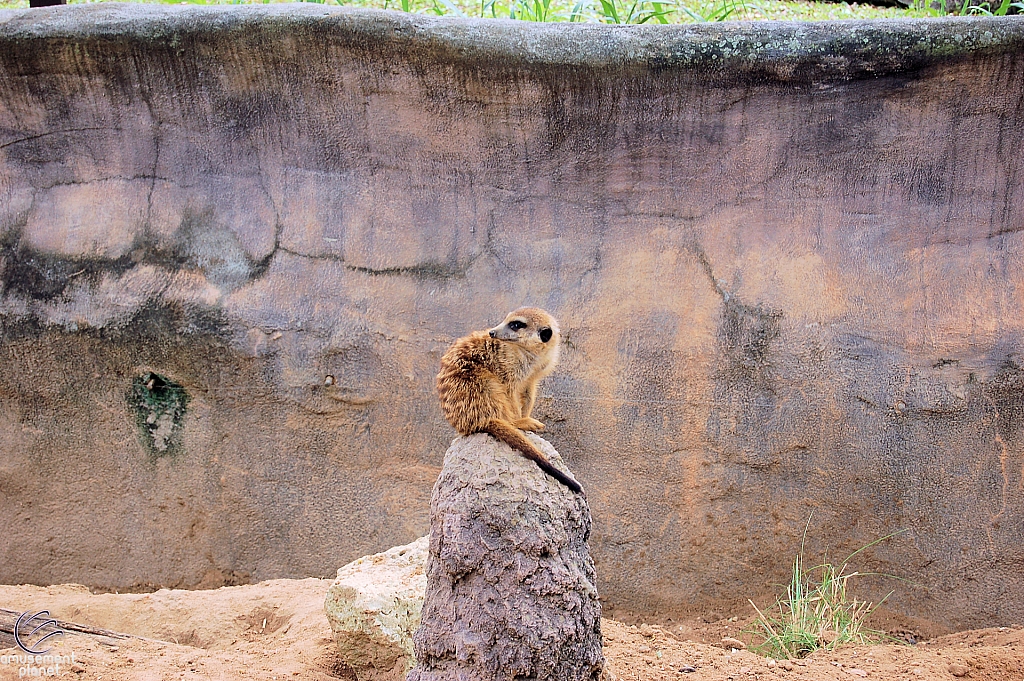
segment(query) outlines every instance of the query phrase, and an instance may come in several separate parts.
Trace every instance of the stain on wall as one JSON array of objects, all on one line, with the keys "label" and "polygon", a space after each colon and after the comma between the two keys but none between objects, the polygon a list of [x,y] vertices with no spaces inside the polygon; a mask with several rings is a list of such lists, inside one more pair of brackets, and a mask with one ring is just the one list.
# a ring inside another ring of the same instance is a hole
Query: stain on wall
[{"label": "stain on wall", "polygon": [[166,377],[153,372],[144,372],[132,379],[131,389],[126,395],[129,406],[135,413],[140,438],[145,448],[153,457],[175,455],[181,448],[180,435],[189,400],[188,394],[183,386]]}]

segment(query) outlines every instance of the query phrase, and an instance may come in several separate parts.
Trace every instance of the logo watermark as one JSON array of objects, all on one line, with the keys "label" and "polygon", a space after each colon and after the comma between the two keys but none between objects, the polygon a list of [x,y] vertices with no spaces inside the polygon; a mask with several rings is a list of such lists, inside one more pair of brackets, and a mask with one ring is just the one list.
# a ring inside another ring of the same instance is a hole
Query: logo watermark
[{"label": "logo watermark", "polygon": [[53,647],[44,647],[51,638],[64,636],[66,632],[58,626],[56,619],[51,618],[48,609],[33,613],[27,611],[21,614],[15,624],[13,633],[18,648],[29,655],[46,655]]},{"label": "logo watermark", "polygon": [[47,610],[35,612],[27,611],[19,616],[13,629],[15,642],[20,652],[13,655],[0,655],[0,665],[15,665],[19,667],[18,678],[30,678],[60,675],[62,665],[66,667],[75,663],[73,651],[69,655],[51,654],[53,640],[64,636],[65,632]]}]

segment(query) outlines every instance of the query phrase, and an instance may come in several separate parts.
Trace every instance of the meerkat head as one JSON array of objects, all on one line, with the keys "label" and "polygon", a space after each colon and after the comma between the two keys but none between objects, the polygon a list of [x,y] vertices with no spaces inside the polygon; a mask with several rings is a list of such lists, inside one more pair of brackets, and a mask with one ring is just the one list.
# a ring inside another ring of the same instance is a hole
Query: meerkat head
[{"label": "meerkat head", "polygon": [[502,323],[488,331],[489,337],[505,341],[514,342],[535,350],[540,350],[557,347],[560,337],[558,323],[552,316],[542,309],[525,307],[515,310],[507,315]]}]

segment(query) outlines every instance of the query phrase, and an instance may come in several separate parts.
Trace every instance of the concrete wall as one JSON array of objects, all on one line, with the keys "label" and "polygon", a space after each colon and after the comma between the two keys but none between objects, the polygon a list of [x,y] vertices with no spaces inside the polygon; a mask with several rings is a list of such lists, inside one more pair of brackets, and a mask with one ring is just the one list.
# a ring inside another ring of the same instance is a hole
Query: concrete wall
[{"label": "concrete wall", "polygon": [[429,492],[453,433],[439,414],[432,384],[441,352],[458,335],[491,325],[521,303],[547,307],[561,319],[567,344],[561,369],[544,383],[537,414],[587,490],[595,517],[593,544],[603,594],[610,603],[661,612],[742,603],[785,581],[808,517],[807,553],[836,559],[891,531],[907,532],[867,552],[857,566],[894,573],[918,584],[867,584],[875,595],[895,585],[894,606],[951,627],[1024,621],[1024,188],[1024,22],[992,19],[623,28],[463,21],[307,6],[218,9],[103,5],[0,12],[0,226],[2,230],[0,392],[0,582],[81,582],[102,587],[213,585],[282,576],[329,575],[345,561],[425,533]]}]

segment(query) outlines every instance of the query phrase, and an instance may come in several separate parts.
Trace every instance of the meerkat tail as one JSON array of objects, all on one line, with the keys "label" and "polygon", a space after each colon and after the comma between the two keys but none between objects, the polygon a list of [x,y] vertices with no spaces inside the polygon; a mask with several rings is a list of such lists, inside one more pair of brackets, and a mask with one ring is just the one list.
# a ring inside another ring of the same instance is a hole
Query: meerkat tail
[{"label": "meerkat tail", "polygon": [[547,474],[554,478],[577,494],[582,493],[582,488],[573,478],[553,465],[550,461],[521,431],[505,421],[492,420],[482,430],[508,445],[536,463]]}]

